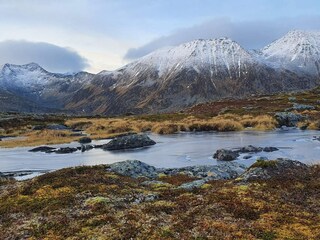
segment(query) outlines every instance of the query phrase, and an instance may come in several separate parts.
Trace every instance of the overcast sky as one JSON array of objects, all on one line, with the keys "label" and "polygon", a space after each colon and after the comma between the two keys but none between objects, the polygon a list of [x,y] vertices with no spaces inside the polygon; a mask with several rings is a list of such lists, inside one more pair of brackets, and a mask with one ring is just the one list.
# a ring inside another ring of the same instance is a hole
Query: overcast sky
[{"label": "overcast sky", "polygon": [[187,0],[24,0],[0,0],[0,65],[6,63],[22,64],[35,61],[50,71],[61,72],[70,72],[84,70],[95,73],[104,70],[113,70],[158,48],[175,45],[198,38],[205,39],[226,36],[237,41],[246,48],[260,48],[283,35],[291,29],[314,30],[320,30],[320,1],[313,0]]}]

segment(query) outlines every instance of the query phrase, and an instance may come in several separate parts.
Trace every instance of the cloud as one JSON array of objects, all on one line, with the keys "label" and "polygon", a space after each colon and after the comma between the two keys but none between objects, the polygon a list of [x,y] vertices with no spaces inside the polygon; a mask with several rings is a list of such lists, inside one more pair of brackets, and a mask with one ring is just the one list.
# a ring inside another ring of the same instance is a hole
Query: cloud
[{"label": "cloud", "polygon": [[14,40],[10,40],[6,41],[0,42],[0,64],[10,63],[13,64],[26,64],[32,62],[38,63],[40,65],[48,71],[65,73],[63,72],[74,72],[82,70],[89,66],[87,60],[71,49],[62,47],[47,43],[41,42],[31,42],[22,40],[18,41]]},{"label": "cloud", "polygon": [[160,37],[140,47],[129,49],[123,58],[132,60],[143,56],[157,49],[167,46],[175,46],[179,44],[201,38],[204,39],[208,39],[220,37],[229,37],[234,40],[247,49],[257,49],[261,48],[287,33],[289,31],[294,29],[311,30],[320,30],[320,16],[310,16],[306,17],[284,18],[267,21],[252,21],[234,22],[227,18],[214,19],[188,28],[179,29],[168,35]]}]

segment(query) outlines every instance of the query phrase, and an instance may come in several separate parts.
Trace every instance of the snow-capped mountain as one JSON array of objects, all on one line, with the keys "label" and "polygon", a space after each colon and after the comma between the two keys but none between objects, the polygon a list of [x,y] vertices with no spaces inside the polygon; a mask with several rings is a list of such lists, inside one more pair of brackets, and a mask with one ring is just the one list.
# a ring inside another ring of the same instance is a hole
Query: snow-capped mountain
[{"label": "snow-capped mountain", "polygon": [[85,85],[90,83],[93,75],[88,73],[83,72],[72,74],[62,74],[50,73],[35,63],[31,63],[29,64],[21,65],[7,64],[3,65],[0,74],[0,87],[4,95],[4,91],[8,93],[16,95],[23,99],[22,101],[30,102],[34,102],[34,105],[46,108],[63,108],[65,100],[69,98],[73,93]]},{"label": "snow-capped mountain", "polygon": [[228,97],[243,97],[250,94],[278,92],[310,87],[314,86],[314,82],[308,78],[300,79],[295,73],[279,68],[274,68],[255,53],[248,52],[237,43],[227,38],[206,40],[197,40],[173,47],[158,50],[127,65],[113,72],[106,72],[96,75],[91,85],[79,90],[75,95],[75,100],[70,102],[67,107],[88,112],[118,114],[129,112],[141,112],[172,111],[206,101]]},{"label": "snow-capped mountain", "polygon": [[[196,40],[173,47],[164,48],[151,53],[115,71],[103,71],[95,75],[84,72],[72,74],[57,74],[48,72],[35,63],[24,65],[5,64],[0,71],[0,98],[5,95],[7,100],[18,95],[22,106],[24,102],[34,107],[57,109],[86,114],[103,114],[114,115],[128,112],[141,113],[175,111],[198,103],[225,98],[240,98],[255,94],[262,94],[309,89],[319,85],[319,61],[320,37],[319,33],[311,32],[293,31],[259,51],[247,51],[236,42],[228,38],[222,38],[206,40]],[[21,109],[30,109],[25,107]]]},{"label": "snow-capped mountain", "polygon": [[274,63],[280,67],[286,68],[292,71],[297,72],[302,72],[313,75],[320,76],[320,32],[300,31],[294,30],[296,31],[290,31],[289,33],[262,49],[262,55],[266,60]]}]

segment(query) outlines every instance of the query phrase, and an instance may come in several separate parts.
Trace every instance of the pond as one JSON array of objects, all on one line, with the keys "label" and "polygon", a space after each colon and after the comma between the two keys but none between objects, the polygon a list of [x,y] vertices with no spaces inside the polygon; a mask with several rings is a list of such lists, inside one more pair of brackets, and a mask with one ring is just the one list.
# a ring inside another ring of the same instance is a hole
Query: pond
[{"label": "pond", "polygon": [[[101,149],[95,149],[82,153],[79,151],[71,154],[39,153],[27,152],[33,147],[21,147],[8,149],[0,148],[0,172],[19,171],[30,170],[34,171],[53,170],[69,167],[83,165],[107,164],[130,159],[131,160],[136,159],[157,167],[181,167],[195,165],[212,165],[219,164],[219,161],[214,160],[212,157],[215,151],[220,148],[226,148],[230,149],[250,145],[261,147],[271,146],[279,148],[281,150],[271,153],[261,152],[253,155],[250,159],[244,160],[243,157],[249,154],[242,154],[237,161],[249,165],[253,163],[258,157],[265,157],[272,159],[279,157],[283,157],[301,161],[308,164],[320,163],[320,141],[312,139],[319,135],[320,131],[304,131],[296,129],[288,129],[263,132],[257,131],[223,132],[224,133],[210,132],[182,133],[169,135],[163,135],[149,134],[150,138],[156,141],[156,145],[149,147],[140,149],[121,151],[105,151]],[[56,147],[75,146],[79,146],[79,143],[72,143],[68,144],[52,145]],[[93,144],[101,144],[106,143],[111,140],[102,140],[98,141],[93,141]]]}]

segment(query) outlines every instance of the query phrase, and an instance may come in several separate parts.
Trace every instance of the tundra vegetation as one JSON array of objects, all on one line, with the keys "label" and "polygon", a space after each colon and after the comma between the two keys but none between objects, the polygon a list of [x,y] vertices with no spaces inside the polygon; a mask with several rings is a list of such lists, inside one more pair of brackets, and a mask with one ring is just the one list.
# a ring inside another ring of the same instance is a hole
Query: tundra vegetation
[{"label": "tundra vegetation", "polygon": [[43,175],[27,181],[19,182],[12,180],[2,181],[0,185],[0,235],[2,239],[262,239],[266,240],[275,239],[320,239],[320,170],[319,165],[312,166],[306,178],[296,175],[289,179],[283,178],[276,178],[265,180],[260,180],[243,183],[232,180],[219,180],[207,182],[199,188],[191,190],[178,189],[177,186],[195,179],[184,175],[167,176],[163,174],[159,175],[155,184],[141,184],[147,179],[141,178],[134,179],[106,171],[106,166],[101,165],[89,167],[79,167],[64,169]]}]

